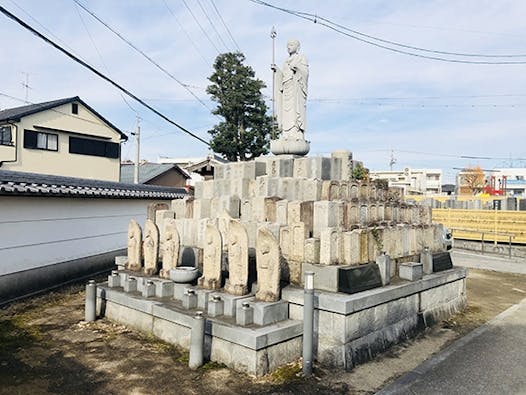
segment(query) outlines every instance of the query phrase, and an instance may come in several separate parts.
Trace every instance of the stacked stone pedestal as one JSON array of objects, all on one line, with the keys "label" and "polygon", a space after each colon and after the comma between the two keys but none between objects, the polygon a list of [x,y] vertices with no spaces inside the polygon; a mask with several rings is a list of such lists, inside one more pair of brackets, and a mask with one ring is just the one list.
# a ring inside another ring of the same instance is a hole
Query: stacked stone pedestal
[{"label": "stacked stone pedestal", "polygon": [[[166,340],[187,348],[192,317],[197,310],[204,312],[207,325],[207,350],[211,359],[252,374],[264,374],[299,357],[301,353],[302,283],[304,270],[315,271],[314,283],[318,297],[316,307],[317,361],[331,365],[349,368],[402,339],[419,328],[461,308],[465,302],[465,271],[451,268],[444,254],[443,225],[432,223],[430,208],[405,203],[397,190],[381,189],[370,183],[353,180],[351,176],[356,163],[349,151],[338,151],[327,157],[302,157],[287,155],[259,158],[253,161],[224,164],[215,168],[214,179],[195,184],[195,196],[172,201],[171,207],[158,207],[148,215],[156,220],[147,225],[148,243],[141,243],[141,230],[137,223],[132,223],[129,241],[128,271],[113,272],[99,297],[105,303],[107,316],[151,332]],[[183,262],[201,271],[201,277],[190,284],[175,284],[155,277],[156,259],[163,261],[161,276]],[[141,266],[142,247],[148,254],[148,271]],[[258,281],[257,292],[251,292],[252,281]],[[152,251],[158,239],[159,257]]]}]

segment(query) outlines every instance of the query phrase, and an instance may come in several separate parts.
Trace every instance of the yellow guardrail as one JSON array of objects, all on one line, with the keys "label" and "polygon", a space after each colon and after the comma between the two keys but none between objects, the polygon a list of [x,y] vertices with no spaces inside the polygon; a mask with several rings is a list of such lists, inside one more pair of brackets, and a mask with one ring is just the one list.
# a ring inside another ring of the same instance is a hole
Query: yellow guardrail
[{"label": "yellow guardrail", "polygon": [[505,242],[510,242],[510,236],[513,243],[526,244],[526,211],[475,210],[445,209],[432,209],[432,221],[442,223],[447,227],[453,230],[454,237],[460,239],[484,241]]}]

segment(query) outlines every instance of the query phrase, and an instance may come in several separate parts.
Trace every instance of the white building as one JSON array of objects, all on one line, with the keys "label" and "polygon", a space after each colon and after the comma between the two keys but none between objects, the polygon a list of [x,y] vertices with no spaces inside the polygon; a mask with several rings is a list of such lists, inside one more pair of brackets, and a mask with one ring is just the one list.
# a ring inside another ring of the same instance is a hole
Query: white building
[{"label": "white building", "polygon": [[402,188],[405,195],[434,195],[442,193],[441,185],[442,185],[442,169],[412,169],[408,167],[402,170],[384,171],[370,171],[370,176],[372,180],[379,179],[384,179],[389,181],[389,187],[395,187]]}]

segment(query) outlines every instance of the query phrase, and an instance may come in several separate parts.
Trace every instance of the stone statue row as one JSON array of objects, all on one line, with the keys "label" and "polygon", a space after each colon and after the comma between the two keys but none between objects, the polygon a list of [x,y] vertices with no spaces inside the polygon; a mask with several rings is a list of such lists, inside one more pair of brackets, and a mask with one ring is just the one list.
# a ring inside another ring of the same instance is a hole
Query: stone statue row
[{"label": "stone statue row", "polygon": [[[170,279],[170,271],[179,265],[180,237],[174,219],[165,219],[164,224],[164,231],[161,241],[158,226],[151,220],[146,220],[144,228],[144,236],[139,224],[132,218],[128,230],[128,261],[126,268],[132,271],[143,271],[146,276],[158,275],[162,278]],[[258,230],[256,242],[256,263],[258,291],[256,293],[256,299],[268,302],[275,302],[279,300],[279,286],[281,274],[279,240],[267,229],[263,227]],[[229,276],[226,280],[224,290],[229,294],[241,296],[249,293],[248,274],[249,261],[248,254],[248,234],[246,228],[239,220],[229,219],[227,248],[226,248]],[[222,268],[223,240],[227,239],[214,224],[208,223],[205,230],[205,244],[203,250],[203,266],[202,275],[198,280],[198,285],[206,289],[217,290],[221,288],[222,282]],[[159,263],[160,259],[162,263],[159,271]]]}]

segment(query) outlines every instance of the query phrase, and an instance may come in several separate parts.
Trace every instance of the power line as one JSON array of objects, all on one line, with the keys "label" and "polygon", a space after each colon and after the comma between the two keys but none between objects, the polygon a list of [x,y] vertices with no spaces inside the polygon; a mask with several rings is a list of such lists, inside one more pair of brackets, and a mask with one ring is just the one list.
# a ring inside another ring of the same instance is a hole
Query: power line
[{"label": "power line", "polygon": [[145,102],[137,96],[114,81],[87,63],[77,57],[35,29],[0,5],[0,12],[7,16],[9,18],[16,22],[30,32],[58,50],[73,60],[89,70],[121,91],[138,102],[145,107],[166,121],[180,129],[180,130],[208,146],[210,146],[208,142],[185,128],[165,115]]},{"label": "power line", "polygon": [[194,41],[191,36],[181,23],[174,12],[173,11],[168,5],[165,0],[162,1],[169,12],[174,18],[179,26],[183,31],[185,33],[186,37],[190,43],[191,43],[195,50],[200,56],[206,65],[209,66],[210,62],[206,59]]},{"label": "power line", "polygon": [[212,109],[208,106],[194,93],[189,89],[189,85],[182,82],[155,61],[143,51],[127,39],[121,34],[110,26],[94,13],[77,0],[73,0],[74,2],[99,22],[105,26],[109,30],[116,35],[129,46],[140,54],[148,60],[152,64],[160,70],[170,78],[176,82],[188,92],[200,103],[208,110],[212,113]]},{"label": "power line", "polygon": [[[446,58],[437,56],[430,56],[390,47],[386,45],[377,43],[357,36],[356,33],[352,34],[345,32],[347,31],[340,30],[339,25],[332,22],[324,22],[329,20],[316,15],[292,10],[276,6],[261,0],[248,0],[254,3],[278,10],[312,22],[316,24],[321,25],[336,32],[358,41],[384,49],[393,52],[426,59],[452,63],[496,65],[526,64],[526,61],[478,61]],[[375,38],[372,39],[382,42],[386,42],[386,40]],[[430,52],[437,53],[438,51],[425,50]],[[513,56],[526,56],[526,55],[510,55]],[[363,37],[368,35],[360,33]]]},{"label": "power line", "polygon": [[234,44],[236,48],[239,52],[241,52],[240,48],[233,36],[230,30],[224,20],[221,14],[216,6],[214,2],[214,0],[210,0],[210,2],[223,25],[227,33]]},{"label": "power line", "polygon": [[[76,8],[77,13],[86,32],[101,61],[102,64],[108,73],[109,73],[109,69],[103,58],[101,53],[86,24],[79,9],[78,8],[79,4],[77,3],[76,2],[77,7]],[[124,94],[120,93],[120,96],[124,103],[137,115],[138,115],[138,113],[129,103],[123,95]]]},{"label": "power line", "polygon": [[[400,43],[380,38],[363,33],[349,28],[340,24],[331,21],[323,17],[317,16],[317,18],[340,28],[355,34],[385,43],[397,46],[404,48],[416,50],[424,52],[440,54],[444,55],[448,55],[470,57],[495,58],[515,58],[526,57],[526,54],[505,54],[501,55],[493,54],[481,54],[465,53],[451,52],[436,50],[432,50]],[[311,14],[304,14],[311,16],[316,17],[315,15]]]},{"label": "power line", "polygon": [[210,37],[206,31],[196,17],[189,6],[188,5],[185,0],[181,0],[186,8],[189,12],[196,23],[199,27],[202,32],[211,44],[216,50],[219,55],[221,52]]},{"label": "power line", "polygon": [[[74,115],[70,113],[61,111],[56,109],[57,108],[51,108],[50,111],[77,119],[99,126],[103,125],[103,123],[101,122],[94,121],[90,119],[84,118],[78,115]],[[1,92],[0,91],[0,96],[2,96],[28,105],[32,105],[39,104],[20,98]]]},{"label": "power line", "polygon": [[200,0],[197,0],[197,2],[201,10],[207,19],[209,23],[212,27],[214,31],[225,48],[230,52],[230,49],[226,44],[221,35],[218,31],[215,25],[206,11],[202,4]]}]

